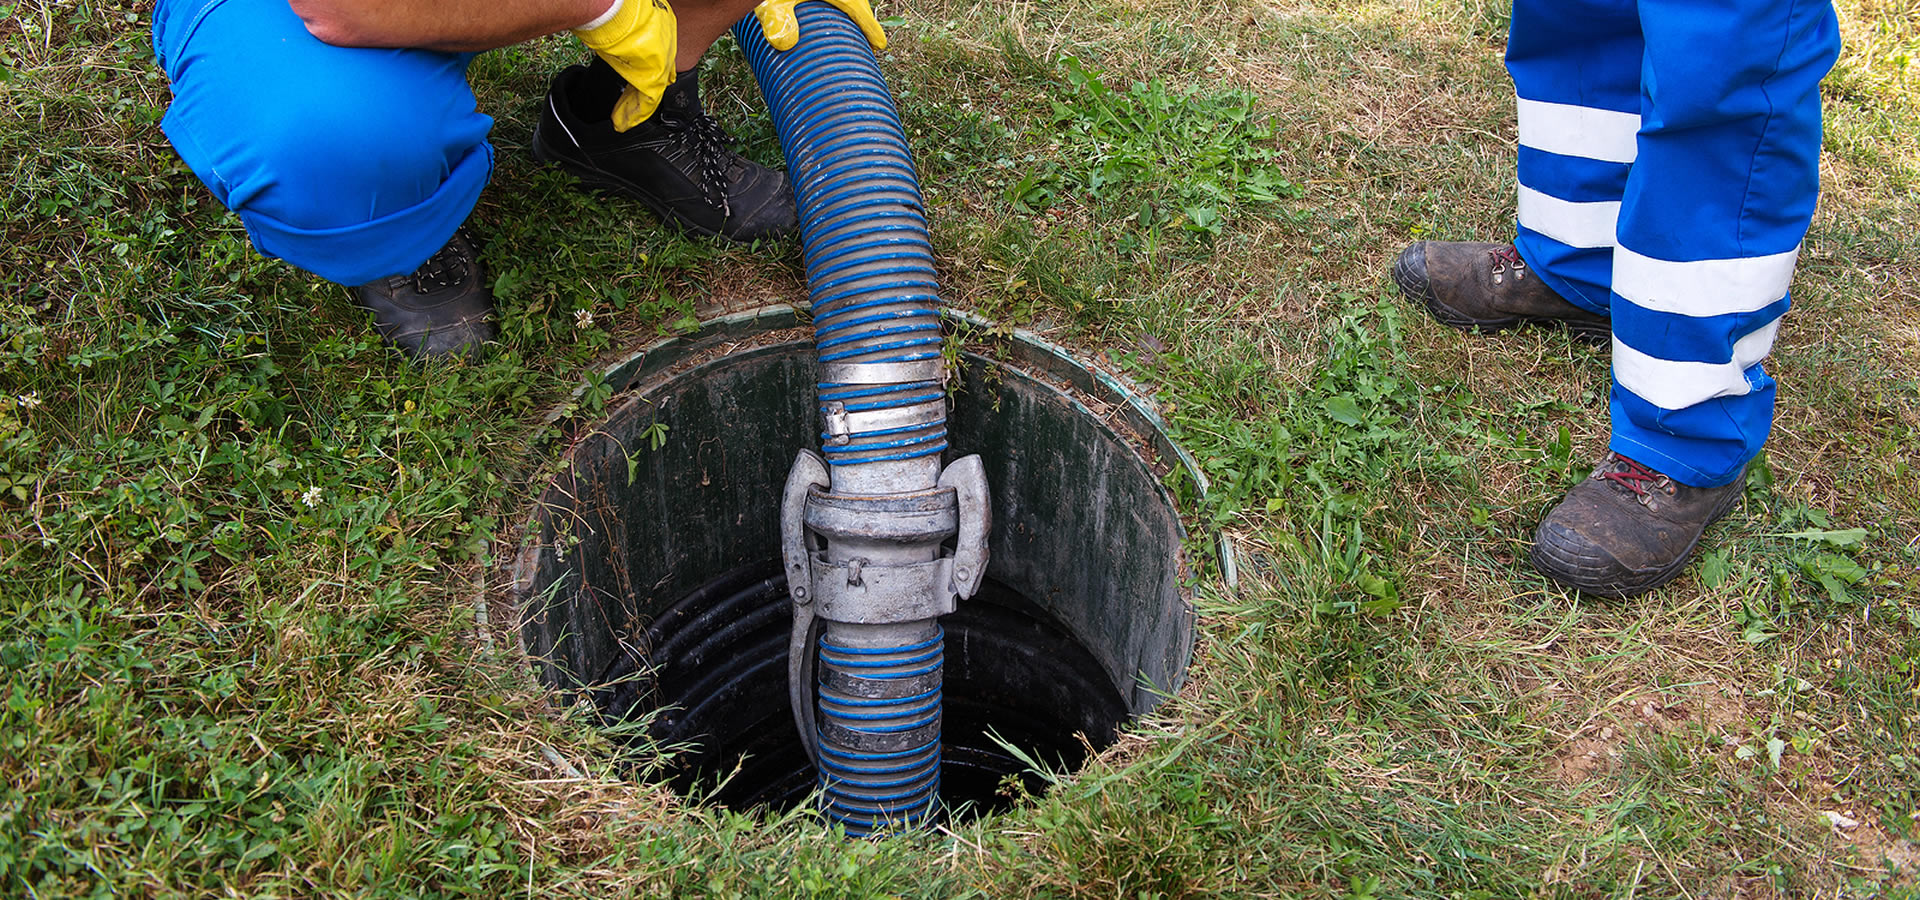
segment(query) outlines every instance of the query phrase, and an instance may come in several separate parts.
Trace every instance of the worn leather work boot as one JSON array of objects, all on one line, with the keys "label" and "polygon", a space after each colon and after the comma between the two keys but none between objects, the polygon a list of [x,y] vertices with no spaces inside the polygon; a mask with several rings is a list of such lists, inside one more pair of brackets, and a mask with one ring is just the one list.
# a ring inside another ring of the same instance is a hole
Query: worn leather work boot
[{"label": "worn leather work boot", "polygon": [[792,234],[798,227],[794,198],[784,173],[761,166],[731,151],[732,140],[701,107],[696,70],[682,73],[666,91],[654,116],[624,133],[615,131],[609,114],[626,84],[613,68],[597,57],[590,66],[569,66],[554,78],[532,140],[535,158],[560,165],[590,187],[612,191],[637,199],[662,219],[692,232],[743,242]]},{"label": "worn leather work boot", "polygon": [[352,288],[359,305],[373,313],[375,326],[385,340],[419,360],[459,356],[476,358],[484,344],[495,336],[492,293],[474,247],[464,230],[457,231],[447,244],[411,274],[391,277]]},{"label": "worn leather work boot", "polygon": [[1465,330],[1499,331],[1525,324],[1543,324],[1567,328],[1576,337],[1599,344],[1611,338],[1610,320],[1567,302],[1529,268],[1512,244],[1420,241],[1404,249],[1393,265],[1392,278],[1406,295],[1422,300],[1433,317],[1444,324]]},{"label": "worn leather work boot", "polygon": [[1744,474],[1723,487],[1701,488],[1684,485],[1617,453],[1610,453],[1588,479],[1575,486],[1538,526],[1530,559],[1537,570],[1556,581],[1586,594],[1616,598],[1635,596],[1671,581],[1684,568],[1706,527],[1726,514],[1743,494]]}]

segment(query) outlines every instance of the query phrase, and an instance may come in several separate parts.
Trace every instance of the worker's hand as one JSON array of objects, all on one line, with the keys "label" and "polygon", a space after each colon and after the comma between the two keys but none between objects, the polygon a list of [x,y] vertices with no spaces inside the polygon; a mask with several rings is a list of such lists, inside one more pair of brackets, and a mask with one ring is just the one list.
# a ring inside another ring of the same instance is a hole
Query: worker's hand
[{"label": "worker's hand", "polygon": [[[754,9],[754,13],[769,44],[777,50],[785,51],[795,46],[799,36],[799,27],[794,7],[802,0],[763,0]],[[859,26],[876,52],[886,49],[886,34],[874,16],[867,0],[823,0],[847,14],[851,20]]]},{"label": "worker's hand", "polygon": [[623,132],[650,118],[659,104],[665,88],[674,81],[677,49],[677,25],[675,15],[666,0],[614,0],[610,17],[598,25],[573,29],[574,33],[599,56],[607,61],[629,84],[616,103],[612,116],[615,130]]}]

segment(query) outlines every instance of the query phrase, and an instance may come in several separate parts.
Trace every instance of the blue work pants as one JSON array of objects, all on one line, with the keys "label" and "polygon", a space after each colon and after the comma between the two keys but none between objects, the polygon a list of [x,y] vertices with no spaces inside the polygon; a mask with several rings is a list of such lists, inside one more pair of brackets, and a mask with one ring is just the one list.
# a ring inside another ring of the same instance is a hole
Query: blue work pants
[{"label": "blue work pants", "polygon": [[1563,298],[1612,319],[1611,449],[1686,484],[1708,488],[1732,482],[1759,451],[1771,428],[1776,385],[1761,367],[1789,303],[1788,284],[1817,199],[1821,124],[1818,85],[1838,56],[1838,28],[1831,0],[1515,0],[1507,57],[1518,100],[1518,248],[1521,255]]},{"label": "blue work pants", "polygon": [[335,47],[314,38],[284,0],[159,0],[152,16],[154,49],[175,95],[161,126],[177,151],[220,202],[237,213],[257,249],[336,282],[353,285],[411,272],[443,246],[472,210],[492,170],[491,118],[478,112],[464,73],[472,54]]}]

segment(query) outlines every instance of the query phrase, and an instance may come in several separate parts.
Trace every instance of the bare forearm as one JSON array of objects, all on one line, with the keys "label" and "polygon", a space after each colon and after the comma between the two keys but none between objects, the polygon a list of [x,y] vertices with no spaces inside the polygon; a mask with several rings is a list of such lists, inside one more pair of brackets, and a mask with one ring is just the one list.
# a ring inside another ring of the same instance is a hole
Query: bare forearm
[{"label": "bare forearm", "polygon": [[[477,52],[505,46],[584,25],[606,13],[615,0],[432,0],[410,3],[391,3],[384,0],[288,0],[313,36],[326,43],[345,47],[415,48],[457,52]],[[682,0],[673,4],[678,24],[677,70],[686,71],[696,64],[709,46],[734,23],[750,13],[758,0]]]},{"label": "bare forearm", "polygon": [[675,68],[680,71],[687,71],[697,63],[708,47],[735,23],[752,11],[758,0],[683,0],[672,4],[678,19],[678,57]]},{"label": "bare forearm", "polygon": [[480,51],[505,46],[582,25],[606,11],[612,0],[428,0],[424,2],[392,2],[388,0],[290,0],[291,6],[315,37],[332,45],[358,47],[400,47],[455,51]]}]

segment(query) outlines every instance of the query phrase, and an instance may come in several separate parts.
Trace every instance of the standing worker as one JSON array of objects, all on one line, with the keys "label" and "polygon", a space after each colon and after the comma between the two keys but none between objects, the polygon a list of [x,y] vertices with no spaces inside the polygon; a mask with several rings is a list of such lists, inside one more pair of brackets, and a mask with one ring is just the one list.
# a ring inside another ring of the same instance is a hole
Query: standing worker
[{"label": "standing worker", "polygon": [[1515,0],[1506,59],[1518,100],[1518,230],[1513,244],[1420,241],[1402,251],[1393,268],[1394,281],[1445,325],[1491,332],[1529,323],[1566,327],[1581,336],[1612,338],[1611,439],[1608,456],[1539,523],[1531,555],[1534,566],[1554,581],[1588,594],[1626,598],[1668,582],[1684,568],[1705,527],[1729,511],[1742,493],[1743,473],[1770,433],[1776,386],[1761,366],[1789,304],[1788,285],[1817,200],[1821,125],[1819,83],[1837,59],[1840,42],[1831,0]]},{"label": "standing worker", "polygon": [[[784,176],[732,153],[727,137],[701,107],[696,76],[697,61],[718,37],[751,10],[776,49],[792,48],[798,36],[793,0],[680,0],[678,10],[661,0],[441,0],[413,3],[364,0],[159,0],[152,15],[154,52],[174,91],[162,128],[179,153],[220,202],[238,214],[258,251],[350,287],[384,338],[417,358],[475,354],[494,335],[492,294],[472,244],[461,229],[492,173],[491,118],[479,112],[464,73],[476,53],[569,29],[597,55],[591,66],[571,66],[554,78],[534,138],[535,156],[561,165],[590,185],[624,192],[679,228],[736,241],[782,236],[796,230],[794,200]],[[877,50],[886,42],[866,0],[829,0],[859,24]]]}]

